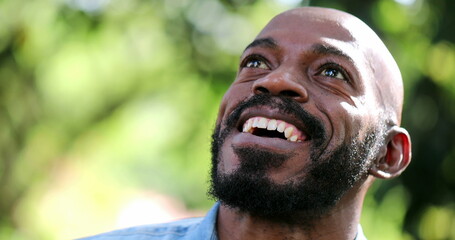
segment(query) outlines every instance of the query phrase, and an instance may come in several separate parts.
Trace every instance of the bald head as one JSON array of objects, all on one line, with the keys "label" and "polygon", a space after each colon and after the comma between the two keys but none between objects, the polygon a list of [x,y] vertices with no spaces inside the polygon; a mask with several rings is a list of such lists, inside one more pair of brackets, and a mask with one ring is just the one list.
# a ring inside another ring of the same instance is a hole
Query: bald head
[{"label": "bald head", "polygon": [[366,90],[373,94],[377,102],[377,107],[383,111],[379,114],[387,119],[385,119],[389,125],[399,125],[401,120],[401,116],[403,101],[403,85],[400,71],[396,62],[385,45],[373,30],[358,18],[350,14],[333,9],[314,7],[304,7],[287,11],[280,14],[273,18],[259,34],[256,39],[266,37],[272,31],[286,31],[285,27],[292,22],[305,27],[305,31],[309,32],[317,32],[324,36],[321,40],[329,46],[333,44],[337,46],[344,52],[348,53],[356,60],[355,64],[361,71],[362,76],[365,80]]},{"label": "bald head", "polygon": [[[359,213],[363,198],[373,177],[389,178],[399,175],[410,162],[410,139],[405,129],[399,127],[403,94],[401,75],[393,58],[378,36],[366,25],[354,16],[332,9],[308,7],[287,11],[273,18],[246,48],[241,57],[237,76],[222,100],[212,144],[213,160],[212,176],[213,194],[232,209],[241,209],[237,214],[250,213],[256,216],[278,219],[284,216],[285,222],[302,224],[301,217],[310,217],[308,222],[319,220],[323,216],[333,217],[337,209],[353,209]],[[346,217],[340,215],[339,222],[345,221]]]}]

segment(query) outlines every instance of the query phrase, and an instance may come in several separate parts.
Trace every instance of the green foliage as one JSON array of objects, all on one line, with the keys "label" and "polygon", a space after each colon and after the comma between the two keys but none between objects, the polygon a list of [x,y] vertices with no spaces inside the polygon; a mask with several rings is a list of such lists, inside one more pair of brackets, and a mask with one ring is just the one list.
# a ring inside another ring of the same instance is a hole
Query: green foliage
[{"label": "green foliage", "polygon": [[[133,200],[165,195],[182,200],[185,207],[205,211],[211,204],[206,195],[210,162],[210,137],[222,95],[235,76],[239,57],[243,49],[272,16],[291,7],[290,1],[176,0],[141,1],[95,0],[36,1],[4,0],[0,3],[0,182],[0,239],[58,239],[73,238],[108,230],[119,226],[119,212]],[[373,239],[455,239],[454,175],[455,169],[455,138],[453,128],[455,123],[455,52],[453,27],[455,2],[448,0],[431,1],[419,0],[399,1],[387,0],[361,1],[311,1],[311,5],[336,7],[353,13],[378,31],[399,63],[406,86],[406,94],[403,123],[413,137],[413,161],[409,169],[398,180],[376,183],[367,197],[362,222],[366,235]],[[310,1],[301,1],[300,5],[308,5]]]}]

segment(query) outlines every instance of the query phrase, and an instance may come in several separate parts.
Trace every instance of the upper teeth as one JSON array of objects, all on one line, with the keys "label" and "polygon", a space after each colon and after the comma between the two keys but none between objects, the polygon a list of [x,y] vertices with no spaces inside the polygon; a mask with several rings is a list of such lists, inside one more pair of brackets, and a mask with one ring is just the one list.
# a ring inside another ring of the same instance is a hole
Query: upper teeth
[{"label": "upper teeth", "polygon": [[282,121],[283,120],[270,119],[263,117],[252,117],[245,122],[243,126],[243,132],[252,133],[254,128],[258,128],[265,129],[272,131],[277,131],[284,134],[285,138],[290,141],[295,142],[300,142],[304,140],[304,134],[293,125],[289,123]]}]

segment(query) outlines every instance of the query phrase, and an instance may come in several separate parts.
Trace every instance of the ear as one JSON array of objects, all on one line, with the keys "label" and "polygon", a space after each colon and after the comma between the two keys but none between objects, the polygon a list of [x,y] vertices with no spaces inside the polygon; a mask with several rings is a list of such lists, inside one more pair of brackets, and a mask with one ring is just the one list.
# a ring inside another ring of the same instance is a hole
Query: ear
[{"label": "ear", "polygon": [[411,160],[411,140],[408,132],[403,128],[397,126],[393,126],[389,131],[386,138],[386,142],[387,144],[383,150],[385,153],[380,154],[380,157],[376,161],[374,165],[370,168],[369,173],[374,176],[378,178],[387,179],[393,178],[399,176],[406,168],[409,164]]}]

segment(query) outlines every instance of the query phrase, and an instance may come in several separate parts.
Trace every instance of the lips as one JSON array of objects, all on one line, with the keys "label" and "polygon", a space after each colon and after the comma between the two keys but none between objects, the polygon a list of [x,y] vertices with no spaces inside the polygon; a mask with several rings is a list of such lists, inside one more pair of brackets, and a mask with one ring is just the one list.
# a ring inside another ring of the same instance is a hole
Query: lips
[{"label": "lips", "polygon": [[301,144],[307,144],[311,142],[313,146],[318,147],[326,141],[325,129],[321,120],[311,114],[296,101],[294,99],[283,96],[272,96],[268,94],[257,94],[240,102],[231,112],[227,117],[225,121],[225,127],[219,134],[220,138],[224,140],[235,130],[238,134],[234,134],[230,145],[239,147],[244,146],[257,147],[270,149],[276,151],[294,151]]},{"label": "lips", "polygon": [[275,138],[279,138],[284,139],[291,142],[302,142],[306,140],[307,136],[304,132],[300,130],[294,125],[290,123],[283,120],[258,116],[254,116],[247,119],[244,123],[242,128],[242,132],[246,133],[250,133],[257,136],[264,137]]}]

